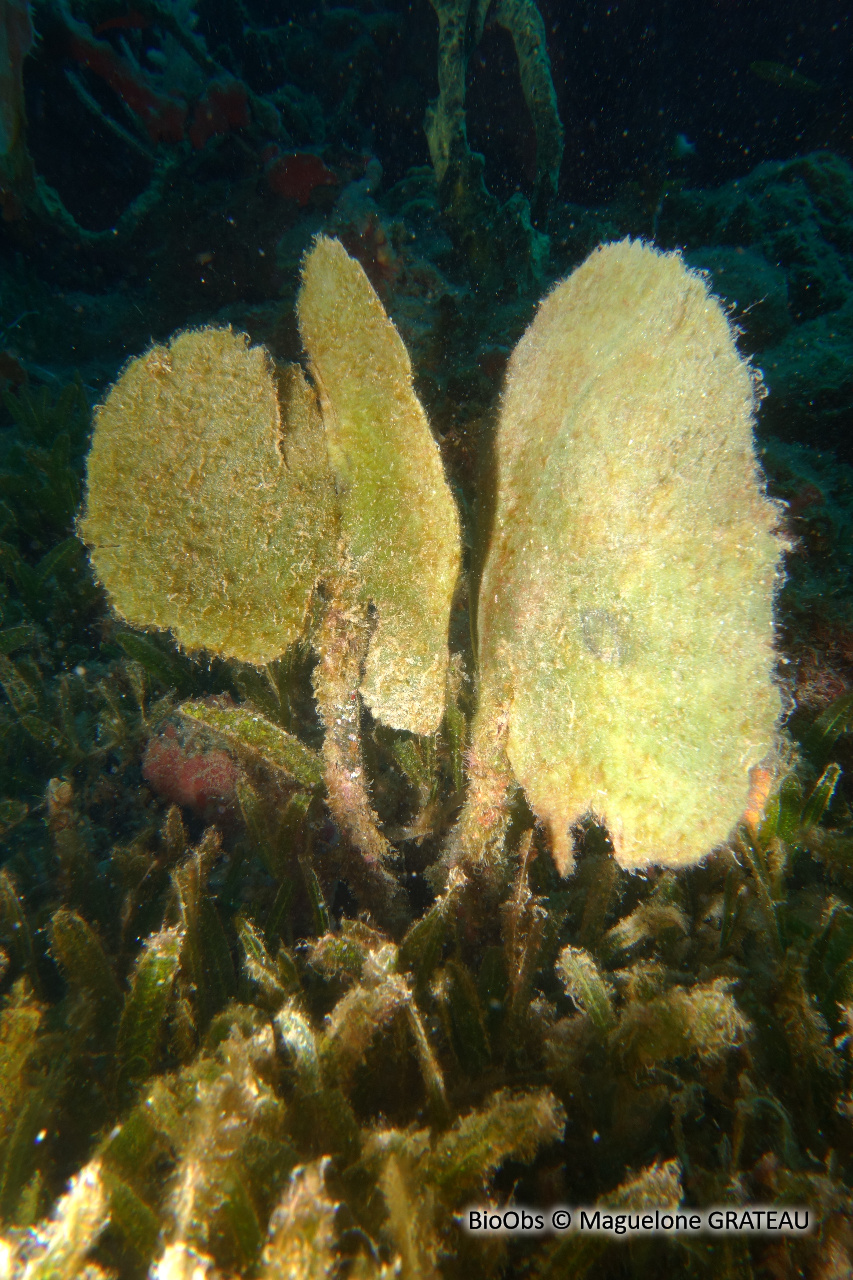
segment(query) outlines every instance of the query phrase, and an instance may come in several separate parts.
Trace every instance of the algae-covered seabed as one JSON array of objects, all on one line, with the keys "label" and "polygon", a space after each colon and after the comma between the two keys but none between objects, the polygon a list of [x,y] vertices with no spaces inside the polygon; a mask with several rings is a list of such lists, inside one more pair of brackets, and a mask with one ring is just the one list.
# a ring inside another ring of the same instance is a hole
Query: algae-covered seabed
[{"label": "algae-covered seabed", "polygon": [[[542,159],[522,199],[493,196],[461,128],[450,5],[441,5],[443,76],[420,155],[390,179],[344,126],[379,108],[300,80],[304,66],[325,66],[329,86],[381,66],[400,14],[367,7],[294,23],[297,57],[261,23],[234,36],[226,75],[209,12],[201,29],[155,5],[136,28],[123,7],[77,3],[33,11],[42,40],[23,53],[29,106],[7,84],[4,117],[0,590],[0,1276],[448,1276],[845,1276],[851,1273],[853,942],[851,459],[849,450],[853,171],[832,149],[763,165],[735,180],[690,184],[689,160],[671,159],[592,210],[558,194],[562,139],[547,92],[534,122]],[[629,234],[682,248],[729,306],[768,389],[758,421],[759,453],[793,545],[777,607],[780,684],[788,711],[776,788],[724,847],[690,870],[625,873],[593,821],[577,828],[577,871],[560,879],[545,836],[519,794],[510,815],[500,876],[466,868],[437,889],[430,878],[463,801],[475,694],[469,604],[483,562],[493,484],[491,447],[505,362],[543,294],[599,243]],[[184,652],[165,634],[131,629],[110,610],[76,534],[93,408],[126,359],[188,324],[232,323],[283,361],[300,358],[294,303],[302,254],[321,229],[360,260],[404,340],[461,515],[466,569],[451,612],[448,708],[432,738],[384,728],[362,707],[356,726],[396,893],[376,899],[324,797],[312,651],[302,646],[262,669]],[[808,1205],[817,1225],[807,1238],[468,1236],[457,1217],[467,1204]],[[127,216],[72,186],[41,135],[34,90],[61,80],[126,197]],[[181,134],[155,130],[116,67],[159,108],[182,102]],[[527,87],[546,84],[541,60],[519,43]],[[162,61],[132,62],[139,40],[160,48]],[[258,70],[262,46],[279,79]],[[522,6],[502,5],[506,32]]]}]

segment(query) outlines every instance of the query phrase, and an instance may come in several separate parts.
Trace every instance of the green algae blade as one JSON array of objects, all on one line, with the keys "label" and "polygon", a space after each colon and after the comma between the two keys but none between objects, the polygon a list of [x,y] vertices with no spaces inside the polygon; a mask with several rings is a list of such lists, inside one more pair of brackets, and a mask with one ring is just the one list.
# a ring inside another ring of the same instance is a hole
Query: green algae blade
[{"label": "green algae blade", "polygon": [[181,705],[180,712],[188,718],[201,723],[220,734],[237,755],[254,763],[261,762],[297,781],[306,788],[313,789],[323,784],[323,766],[319,755],[300,741],[297,737],[276,725],[258,713],[241,706],[218,706],[203,702],[188,702]]},{"label": "green algae blade", "polygon": [[214,899],[208,892],[207,882],[211,867],[220,854],[220,840],[215,828],[208,828],[198,846],[186,860],[171,873],[184,933],[181,954],[181,964],[192,985],[196,1027],[206,1028],[215,1013],[222,1008],[235,991],[236,981],[230,949]]},{"label": "green algae blade", "polygon": [[10,627],[0,630],[0,654],[7,655],[19,648],[28,647],[37,640],[38,634],[35,627],[25,624]]},{"label": "green algae blade", "polygon": [[606,824],[621,866],[691,865],[726,840],[747,808],[751,768],[773,756],[782,702],[774,679],[774,603],[784,542],[777,532],[779,508],[764,495],[753,439],[754,373],[738,354],[727,317],[700,277],[688,271],[678,256],[625,240],[602,247],[546,297],[510,359],[496,442],[497,492],[493,527],[479,595],[480,704],[473,734],[472,757],[477,760],[504,725],[506,756],[535,814],[549,828],[557,867],[564,875],[573,867],[571,827],[590,812]]},{"label": "green algae blade", "polygon": [[208,651],[258,665],[277,659],[302,634],[313,588],[336,541],[334,498],[316,406],[302,374],[295,366],[277,375],[265,350],[228,329],[211,328],[181,334],[130,363],[97,412],[88,467],[88,500],[78,531],[90,547],[93,564],[117,612],[134,626],[170,629],[186,649]]},{"label": "green algae blade", "polygon": [[278,1047],[288,1056],[301,1080],[311,1090],[318,1088],[320,1083],[320,1056],[315,1036],[308,1020],[298,1006],[295,1000],[290,1000],[274,1018]]},{"label": "green algae blade", "polygon": [[57,1202],[50,1218],[39,1225],[33,1234],[37,1243],[27,1263],[24,1273],[28,1280],[72,1280],[85,1275],[100,1277],[106,1274],[97,1267],[83,1267],[84,1259],[97,1242],[109,1222],[109,1203],[100,1160],[94,1159],[70,1180],[67,1192]]},{"label": "green algae blade", "polygon": [[122,1005],[122,997],[107,955],[99,938],[84,919],[76,911],[60,908],[53,916],[50,925],[51,950],[62,969],[71,990],[91,1002],[94,1016],[99,1023],[111,1024]]},{"label": "green algae blade", "polygon": [[157,1215],[126,1182],[106,1166],[103,1172],[104,1184],[108,1195],[110,1222],[112,1227],[120,1233],[124,1240],[135,1252],[141,1260],[148,1261],[155,1249],[159,1230],[159,1221]]},{"label": "green algae blade", "polygon": [[560,952],[556,966],[556,971],[568,994],[577,1006],[587,1014],[600,1035],[606,1036],[615,1024],[614,1011],[606,981],[593,957],[584,949],[567,946]]},{"label": "green algae blade", "polygon": [[464,874],[456,869],[450,873],[446,890],[426,912],[411,926],[400,943],[398,959],[398,968],[401,973],[412,972],[417,990],[423,990],[440,962],[445,942],[467,884]]},{"label": "green algae blade", "polygon": [[26,802],[15,799],[0,799],[0,839],[20,824],[28,816],[29,807]]},{"label": "green algae blade", "polygon": [[150,936],[136,965],[119,1023],[116,1056],[117,1095],[121,1101],[127,1101],[152,1072],[179,964],[185,930],[173,927]]},{"label": "green algae blade", "polygon": [[563,1133],[566,1117],[563,1107],[548,1089],[513,1094],[506,1090],[494,1093],[483,1108],[469,1113],[438,1138],[427,1160],[425,1175],[448,1201],[455,1201],[482,1188],[486,1177],[508,1159],[523,1161],[531,1160],[539,1147],[559,1140]]},{"label": "green algae blade", "polygon": [[362,269],[338,241],[320,237],[305,261],[298,309],[300,330],[320,397],[330,461],[340,499],[342,532],[365,602],[374,606],[377,614],[361,684],[361,694],[374,716],[389,726],[424,735],[436,732],[443,714],[450,605],[460,567],[459,521],[438,449],[413,386],[411,364],[403,342]]},{"label": "green algae blade", "polygon": [[26,972],[35,995],[40,995],[42,990],[35,950],[26,912],[14,880],[5,869],[0,869],[0,937],[8,948],[10,955],[21,969]]},{"label": "green algae blade", "polygon": [[801,818],[801,828],[806,831],[819,824],[832,799],[842,771],[838,764],[833,763],[828,766],[818,780],[803,807]]}]

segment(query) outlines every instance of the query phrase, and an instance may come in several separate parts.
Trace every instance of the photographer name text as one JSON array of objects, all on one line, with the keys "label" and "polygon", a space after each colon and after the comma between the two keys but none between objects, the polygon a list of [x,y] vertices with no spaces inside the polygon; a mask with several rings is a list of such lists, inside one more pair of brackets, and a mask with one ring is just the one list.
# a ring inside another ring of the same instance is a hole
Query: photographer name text
[{"label": "photographer name text", "polygon": [[534,1234],[571,1233],[621,1236],[651,1234],[675,1235],[686,1234],[752,1234],[794,1236],[807,1234],[813,1225],[813,1217],[808,1208],[753,1206],[734,1207],[729,1205],[707,1209],[646,1208],[636,1211],[596,1207],[574,1207],[558,1206],[544,1211],[515,1206],[498,1209],[492,1206],[470,1207],[460,1216],[466,1231],[473,1233],[504,1234]]}]

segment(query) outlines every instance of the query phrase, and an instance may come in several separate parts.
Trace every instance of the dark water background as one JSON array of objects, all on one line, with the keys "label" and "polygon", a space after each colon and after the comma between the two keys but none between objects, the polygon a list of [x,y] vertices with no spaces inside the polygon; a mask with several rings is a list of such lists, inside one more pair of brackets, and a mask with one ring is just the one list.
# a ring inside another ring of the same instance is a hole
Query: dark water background
[{"label": "dark water background", "polygon": [[[708,187],[747,173],[757,164],[826,147],[850,159],[851,18],[840,4],[755,4],[721,0],[705,5],[624,3],[571,5],[544,0],[540,7],[547,30],[555,89],[567,140],[559,193],[565,199],[592,205],[606,201],[625,183],[666,166],[674,136],[682,132],[697,148],[685,170],[691,184]],[[381,161],[388,185],[402,177],[409,166],[429,163],[422,121],[427,104],[436,94],[436,18],[427,0],[417,4],[361,5],[363,13],[388,21],[375,45],[355,106],[344,127],[327,142],[372,150]],[[287,82],[333,106],[347,88],[347,67],[337,65],[346,37],[324,20],[321,6],[253,3],[240,7],[210,0],[197,6],[198,30],[210,49],[236,49],[247,80],[258,93],[267,93]],[[61,52],[52,57],[48,40],[26,68],[27,94],[34,150],[71,206],[87,214],[91,225],[106,225],[136,191],[140,174],[84,113],[63,81]],[[535,150],[510,35],[492,22],[472,59],[468,79],[469,134],[472,146],[486,155],[488,184],[501,196],[531,186]],[[291,41],[282,41],[275,62],[245,50],[244,22],[262,28],[291,26]],[[775,62],[814,81],[815,91],[769,83],[750,68],[755,62]]]}]

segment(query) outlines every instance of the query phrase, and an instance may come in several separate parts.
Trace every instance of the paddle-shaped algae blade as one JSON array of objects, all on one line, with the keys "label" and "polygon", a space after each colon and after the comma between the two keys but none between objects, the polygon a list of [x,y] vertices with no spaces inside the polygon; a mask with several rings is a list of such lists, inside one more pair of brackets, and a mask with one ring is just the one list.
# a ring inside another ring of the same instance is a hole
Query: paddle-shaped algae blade
[{"label": "paddle-shaped algae blade", "polygon": [[210,328],[178,334],[167,347],[157,345],[129,364],[96,413],[94,437],[88,463],[88,499],[79,534],[90,546],[93,564],[117,611],[132,625],[170,629],[186,648],[205,650],[259,665],[281,656],[303,629],[313,586],[336,551],[336,511],[318,411],[302,373],[294,366],[277,377],[267,352],[229,329]]},{"label": "paddle-shaped algae blade", "polygon": [[362,269],[338,241],[320,237],[306,259],[298,307],[300,330],[320,397],[330,460],[341,504],[341,528],[365,604],[375,606],[376,616],[359,691],[375,716],[389,726],[421,734],[434,733],[443,715],[450,605],[460,565],[459,522],[438,449],[413,386],[411,364],[406,348]]},{"label": "paddle-shaped algae blade", "polygon": [[550,830],[557,865],[564,874],[572,866],[570,826],[585,813],[595,813],[609,829],[621,865],[692,864],[726,839],[747,806],[750,769],[773,751],[781,707],[775,682],[773,607],[784,543],[776,531],[779,509],[765,496],[753,442],[754,373],[738,354],[728,320],[700,277],[687,270],[679,257],[625,241],[598,249],[545,299],[510,360],[497,437],[497,493],[494,523],[479,596],[480,711],[474,731],[473,760],[500,742],[533,810]]}]

